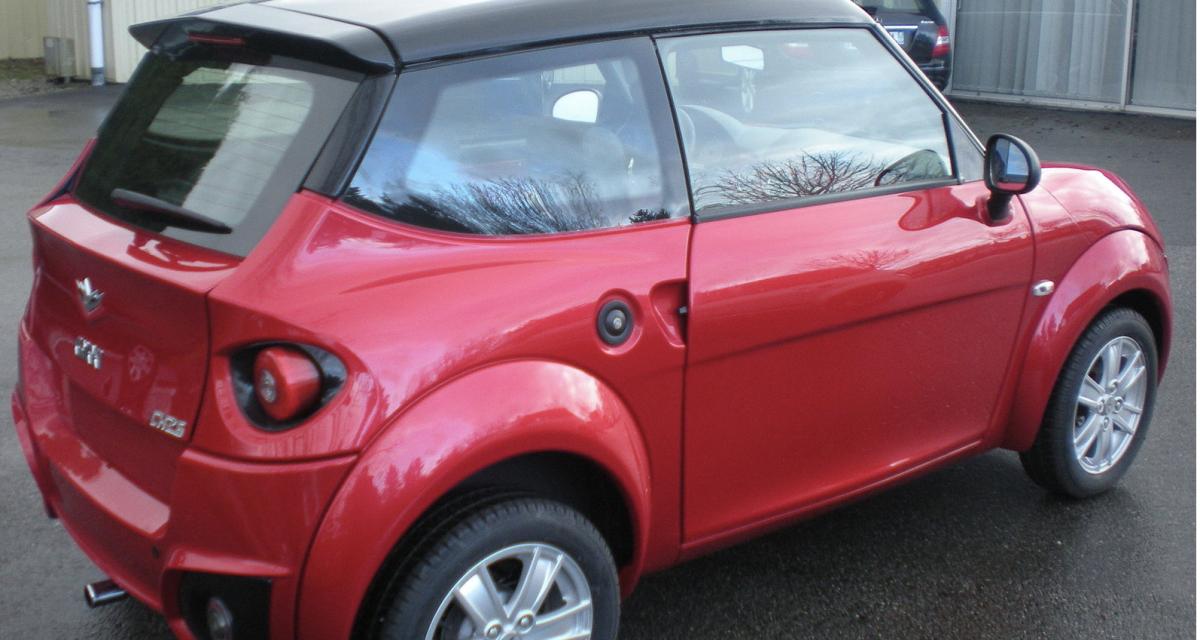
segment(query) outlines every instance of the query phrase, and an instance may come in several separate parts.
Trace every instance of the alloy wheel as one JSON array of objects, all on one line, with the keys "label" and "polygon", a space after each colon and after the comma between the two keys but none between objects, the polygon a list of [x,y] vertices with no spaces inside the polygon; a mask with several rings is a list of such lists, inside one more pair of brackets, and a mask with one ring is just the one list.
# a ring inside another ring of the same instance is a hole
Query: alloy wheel
[{"label": "alloy wheel", "polygon": [[539,543],[528,543],[508,547],[492,554],[472,566],[445,596],[426,634],[426,640],[583,640],[591,637],[593,612],[590,587],[580,565],[565,552],[551,545]]},{"label": "alloy wheel", "polygon": [[1103,473],[1114,466],[1128,450],[1140,423],[1147,393],[1147,374],[1146,357],[1137,341],[1124,335],[1110,340],[1093,359],[1081,383],[1077,396],[1075,423],[1072,433],[1075,458],[1086,472],[1096,475]]}]

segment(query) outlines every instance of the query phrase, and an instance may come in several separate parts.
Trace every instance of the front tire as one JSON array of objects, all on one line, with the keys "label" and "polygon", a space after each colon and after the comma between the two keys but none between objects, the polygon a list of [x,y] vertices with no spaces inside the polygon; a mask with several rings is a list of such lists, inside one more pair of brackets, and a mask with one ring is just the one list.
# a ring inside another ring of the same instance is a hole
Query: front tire
[{"label": "front tire", "polygon": [[466,517],[430,546],[414,564],[390,604],[386,605],[380,637],[389,640],[534,640],[571,637],[615,640],[619,621],[619,588],[615,565],[605,539],[585,517],[561,503],[537,498],[518,498],[489,505]]},{"label": "front tire", "polygon": [[1036,483],[1053,492],[1076,498],[1085,498],[1108,491],[1119,481],[1132,463],[1149,427],[1157,389],[1158,355],[1154,333],[1143,316],[1130,309],[1116,307],[1101,314],[1079,340],[1065,364],[1048,405],[1040,431],[1033,447],[1019,456],[1025,469]]}]

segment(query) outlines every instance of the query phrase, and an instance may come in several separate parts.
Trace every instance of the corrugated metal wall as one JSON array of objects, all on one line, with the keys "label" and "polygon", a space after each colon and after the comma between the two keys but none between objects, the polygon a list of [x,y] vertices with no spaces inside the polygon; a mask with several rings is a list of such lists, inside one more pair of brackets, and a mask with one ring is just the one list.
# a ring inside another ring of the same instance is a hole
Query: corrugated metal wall
[{"label": "corrugated metal wall", "polygon": [[48,10],[48,21],[45,35],[55,37],[68,38],[74,40],[74,46],[76,54],[76,76],[82,78],[90,78],[88,58],[89,45],[86,2],[76,0],[44,0]]},{"label": "corrugated metal wall", "polygon": [[952,0],[948,15],[954,14],[955,55],[951,94],[1004,100],[1007,95],[1052,104],[1078,104],[1089,107],[1179,112],[1181,116],[1196,110],[1196,0]]},{"label": "corrugated metal wall", "polygon": [[47,27],[47,5],[41,0],[0,0],[0,59],[17,58],[36,58],[42,56],[42,39]]},{"label": "corrugated metal wall", "polygon": [[[104,8],[106,40],[106,64],[108,81],[126,83],[145,51],[128,33],[128,27],[136,23],[171,16],[204,7],[220,4],[228,4],[230,0],[106,0]],[[5,1],[46,2],[49,6],[48,35],[74,39],[77,57],[77,73],[81,78],[89,76],[86,0],[0,0]]]},{"label": "corrugated metal wall", "polygon": [[114,69],[114,82],[126,82],[132,72],[147,50],[128,34],[128,28],[133,24],[175,15],[218,4],[229,4],[231,0],[107,0],[107,5],[111,6],[110,20],[112,25],[113,41],[110,66]]},{"label": "corrugated metal wall", "polygon": [[1196,110],[1196,5],[1194,0],[1139,0],[1136,17],[1135,42],[1131,103],[1144,106]]},{"label": "corrugated metal wall", "polygon": [[1131,0],[959,0],[954,77],[954,90],[1103,102],[1120,103],[1125,60],[1126,30]]}]

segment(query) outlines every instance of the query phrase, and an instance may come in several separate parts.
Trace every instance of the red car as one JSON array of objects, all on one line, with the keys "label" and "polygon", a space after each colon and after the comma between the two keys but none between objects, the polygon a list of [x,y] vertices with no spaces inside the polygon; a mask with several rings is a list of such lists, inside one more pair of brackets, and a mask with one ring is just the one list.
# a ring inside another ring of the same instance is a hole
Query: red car
[{"label": "red car", "polygon": [[132,28],[150,52],[75,169],[28,217],[34,238],[34,288],[20,329],[21,381],[11,400],[17,432],[47,508],[110,579],[86,587],[93,606],[130,594],[163,614],[179,638],[613,639],[621,600],[642,576],[1000,446],[1018,451],[1032,479],[1054,492],[1082,498],[1110,489],[1127,470],[1146,434],[1171,338],[1171,306],[1161,234],[1127,184],[1101,169],[1040,163],[1026,144],[1001,134],[984,147],[885,30],[849,0],[538,0],[383,3],[324,0],[276,0],[218,8]]}]

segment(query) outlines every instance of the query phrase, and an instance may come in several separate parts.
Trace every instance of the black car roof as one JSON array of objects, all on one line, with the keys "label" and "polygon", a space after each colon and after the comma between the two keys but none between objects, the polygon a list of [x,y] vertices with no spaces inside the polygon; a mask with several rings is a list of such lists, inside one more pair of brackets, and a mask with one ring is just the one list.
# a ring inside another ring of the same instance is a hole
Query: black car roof
[{"label": "black car roof", "polygon": [[384,36],[402,64],[609,34],[644,33],[705,27],[714,25],[767,26],[794,23],[870,23],[872,18],[849,0],[390,0],[267,0],[260,5],[337,20],[369,28]]}]

